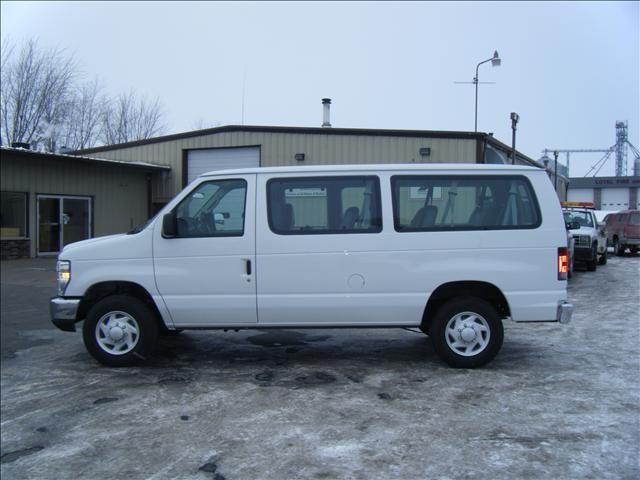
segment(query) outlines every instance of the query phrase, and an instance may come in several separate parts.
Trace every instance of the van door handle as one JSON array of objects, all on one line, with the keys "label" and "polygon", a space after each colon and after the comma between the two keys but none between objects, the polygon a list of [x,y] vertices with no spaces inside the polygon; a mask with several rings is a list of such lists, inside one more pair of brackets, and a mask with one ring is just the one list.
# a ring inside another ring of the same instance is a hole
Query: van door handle
[{"label": "van door handle", "polygon": [[245,267],[246,273],[247,275],[251,275],[251,270],[252,272],[251,265],[251,260],[249,259],[245,259]]}]

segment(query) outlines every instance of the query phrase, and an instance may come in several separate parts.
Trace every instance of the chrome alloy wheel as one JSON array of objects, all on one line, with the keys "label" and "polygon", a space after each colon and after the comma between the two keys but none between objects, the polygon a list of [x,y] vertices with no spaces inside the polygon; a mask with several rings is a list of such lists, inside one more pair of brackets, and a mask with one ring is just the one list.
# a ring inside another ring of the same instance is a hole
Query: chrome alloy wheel
[{"label": "chrome alloy wheel", "polygon": [[490,328],[488,322],[479,314],[472,312],[461,312],[452,317],[448,322],[445,329],[445,336],[447,344],[455,354],[467,357],[476,355],[486,349],[489,343],[490,337]]},{"label": "chrome alloy wheel", "polygon": [[96,341],[102,350],[112,355],[123,355],[134,349],[138,342],[139,338],[139,327],[137,321],[130,315],[122,311],[113,311],[104,315],[98,320],[95,330],[95,335]]}]

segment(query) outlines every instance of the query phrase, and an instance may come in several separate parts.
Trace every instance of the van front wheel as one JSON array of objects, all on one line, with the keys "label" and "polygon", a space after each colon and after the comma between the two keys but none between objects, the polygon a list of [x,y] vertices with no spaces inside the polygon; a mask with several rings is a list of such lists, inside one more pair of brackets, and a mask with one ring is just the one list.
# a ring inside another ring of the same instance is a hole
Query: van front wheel
[{"label": "van front wheel", "polygon": [[118,367],[131,366],[141,362],[152,352],[157,340],[158,328],[154,314],[144,302],[132,296],[126,295],[115,295],[101,300],[94,305],[88,313],[83,326],[83,339],[88,352],[98,361],[107,366]]},{"label": "van front wheel", "polygon": [[440,357],[451,366],[459,368],[473,368],[481,366],[492,360],[497,354],[502,346],[504,333],[502,322],[494,307],[484,300],[472,297],[450,299],[436,313],[431,324],[430,335],[434,348]]}]

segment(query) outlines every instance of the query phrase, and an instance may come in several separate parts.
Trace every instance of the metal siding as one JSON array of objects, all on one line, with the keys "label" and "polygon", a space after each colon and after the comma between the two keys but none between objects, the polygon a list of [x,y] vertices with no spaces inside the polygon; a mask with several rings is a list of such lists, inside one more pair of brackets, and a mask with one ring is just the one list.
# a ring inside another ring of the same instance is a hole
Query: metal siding
[{"label": "metal siding", "polygon": [[570,189],[568,193],[568,201],[590,202],[594,202],[594,196],[593,189]]},{"label": "metal siding", "polygon": [[[407,137],[395,137],[352,135],[329,135],[302,133],[238,132],[222,132],[212,134],[153,144],[100,152],[99,157],[109,159],[129,161],[144,161],[172,167],[172,171],[164,182],[160,180],[154,184],[154,201],[167,201],[182,188],[182,151],[186,149],[216,147],[252,146],[261,145],[261,166],[313,165],[383,163],[476,163],[475,139],[450,139]],[[418,150],[422,147],[431,147],[431,157],[421,157]],[[305,162],[296,162],[294,158],[295,153],[305,153]]]},{"label": "metal siding", "polygon": [[2,176],[0,186],[1,191],[12,191],[27,192],[29,196],[29,236],[31,240],[31,254],[35,255],[37,229],[36,222],[36,194],[72,195],[92,197],[93,207],[93,235],[98,236],[127,231],[134,225],[144,222],[147,218],[146,172],[117,167],[82,164],[78,162],[41,159],[18,159],[3,155],[1,163]]}]

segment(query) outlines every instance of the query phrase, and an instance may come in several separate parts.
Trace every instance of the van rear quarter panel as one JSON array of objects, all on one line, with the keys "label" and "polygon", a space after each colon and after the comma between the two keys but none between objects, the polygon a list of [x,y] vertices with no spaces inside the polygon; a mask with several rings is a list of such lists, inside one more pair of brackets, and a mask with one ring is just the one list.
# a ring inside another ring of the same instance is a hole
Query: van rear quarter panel
[{"label": "van rear quarter panel", "polygon": [[[566,281],[557,281],[557,248],[566,245],[566,234],[560,204],[549,180],[543,171],[527,171],[525,175],[533,184],[543,221],[538,228],[509,230],[437,232],[396,232],[394,228],[390,181],[393,174],[419,174],[415,171],[371,173],[379,175],[382,199],[383,229],[380,233],[333,235],[276,235],[269,229],[266,203],[257,202],[257,271],[259,324],[353,325],[419,325],[429,297],[434,290],[445,283],[460,281],[479,281],[491,283],[503,292],[509,304],[514,321],[554,320],[559,302],[566,299]],[[266,198],[266,181],[279,175],[260,175],[257,198]],[[496,172],[473,172],[472,175],[491,174]]]}]

